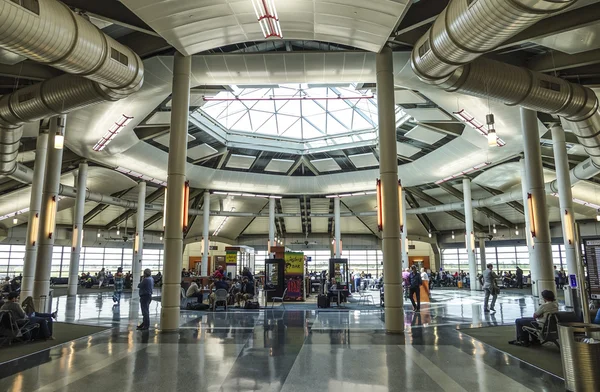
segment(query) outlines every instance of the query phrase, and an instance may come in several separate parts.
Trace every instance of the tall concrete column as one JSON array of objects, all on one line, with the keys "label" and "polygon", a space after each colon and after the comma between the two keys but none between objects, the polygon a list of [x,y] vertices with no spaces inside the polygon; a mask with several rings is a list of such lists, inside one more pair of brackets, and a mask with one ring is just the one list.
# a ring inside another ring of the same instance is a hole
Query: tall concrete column
[{"label": "tall concrete column", "polygon": [[529,183],[527,178],[525,160],[521,158],[520,162],[521,176],[521,184],[523,196],[523,207],[525,219],[525,234],[529,257],[529,262],[532,286],[532,294],[534,297],[538,297],[537,282],[537,277],[538,279],[536,256],[533,245],[533,238],[531,235],[531,229],[529,209],[528,196]]},{"label": "tall concrete column", "polygon": [[470,179],[463,179],[464,211],[465,209],[465,241],[469,264],[470,288],[471,291],[476,291],[478,288],[477,269],[475,249],[475,236],[473,218],[473,212],[471,190],[471,183]]},{"label": "tall concrete column", "polygon": [[532,214],[533,218],[530,222],[531,230],[535,232],[533,240],[533,250],[535,257],[537,276],[537,290],[538,294],[545,290],[550,290],[556,294],[556,288],[554,279],[553,262],[551,247],[551,241],[543,173],[537,113],[529,109],[521,108],[521,115],[526,173],[526,177],[528,181],[528,192],[531,196],[533,208]]},{"label": "tall concrete column", "polygon": [[270,197],[269,202],[269,243],[271,247],[276,245],[275,244],[275,199]]},{"label": "tall concrete column", "polygon": [[42,194],[42,201],[39,222],[38,240],[39,244],[36,259],[35,276],[34,280],[33,295],[35,306],[40,312],[46,312],[51,308],[51,304],[47,303],[45,309],[40,304],[40,297],[49,295],[51,268],[53,249],[56,233],[56,227],[55,218],[57,209],[63,150],[54,148],[55,142],[55,134],[65,134],[67,115],[62,115],[50,118],[50,128],[48,144],[46,170]]},{"label": "tall concrete column", "polygon": [[383,221],[382,247],[383,253],[385,296],[385,326],[388,333],[402,333],[404,329],[403,292],[401,282],[401,268],[400,229],[397,155],[396,138],[393,63],[392,50],[386,46],[376,55],[377,91],[379,131],[380,167]]},{"label": "tall concrete column", "polygon": [[409,264],[408,245],[408,239],[406,211],[406,199],[405,192],[403,189],[400,196],[401,197],[402,207],[402,221],[404,225],[403,229],[401,233],[401,253],[402,267],[403,269],[408,268]]},{"label": "tall concrete column", "polygon": [[334,200],[334,231],[335,243],[334,252],[336,259],[341,257],[341,238],[340,215],[340,198],[336,197]]},{"label": "tall concrete column", "polygon": [[72,240],[72,249],[70,257],[68,288],[68,296],[75,296],[77,292],[79,280],[79,266],[82,241],[85,208],[86,188],[88,166],[87,162],[83,162],[79,164],[76,186],[77,195],[76,196],[73,227]]},{"label": "tall concrete column", "polygon": [[480,238],[479,241],[480,262],[480,271],[478,272],[482,273],[485,271],[487,264],[485,249],[485,242],[484,238]]},{"label": "tall concrete column", "polygon": [[[576,275],[578,290],[580,298],[587,298],[587,293],[585,289],[585,278],[581,261],[578,257],[577,247],[579,243],[579,239],[577,233],[573,205],[573,201],[569,169],[566,146],[565,133],[561,125],[555,124],[551,128],[555,166],[557,181],[563,238],[567,263],[567,275]],[[580,305],[584,305],[583,301]]]},{"label": "tall concrete column", "polygon": [[[144,240],[145,203],[147,183],[142,181],[138,183],[138,206],[136,214],[136,237],[134,237],[134,248],[135,246],[135,241],[137,241],[138,250],[133,252],[132,261],[132,270],[133,282],[132,289],[134,294],[138,292],[138,288],[137,286],[141,277],[141,270],[143,258]],[[157,271],[153,271],[154,274]]]},{"label": "tall concrete column", "polygon": [[38,236],[40,225],[39,217],[42,200],[42,191],[46,166],[48,145],[48,131],[40,129],[36,144],[36,157],[34,167],[33,180],[31,190],[29,215],[26,238],[26,248],[21,289],[21,296],[23,299],[32,296],[38,246]]},{"label": "tall concrete column", "polygon": [[203,249],[201,269],[201,276],[208,276],[208,267],[209,245],[209,235],[210,213],[210,194],[207,190],[202,197],[204,197],[203,206]]},{"label": "tall concrete column", "polygon": [[183,238],[183,201],[186,176],[187,150],[187,138],[189,107],[191,63],[191,57],[176,53],[174,57],[172,101],[170,141],[170,152],[168,160],[168,169],[166,223],[164,239],[165,247],[165,257],[163,277],[161,321],[161,331],[176,331],[179,326],[180,302],[180,273],[182,266]]}]

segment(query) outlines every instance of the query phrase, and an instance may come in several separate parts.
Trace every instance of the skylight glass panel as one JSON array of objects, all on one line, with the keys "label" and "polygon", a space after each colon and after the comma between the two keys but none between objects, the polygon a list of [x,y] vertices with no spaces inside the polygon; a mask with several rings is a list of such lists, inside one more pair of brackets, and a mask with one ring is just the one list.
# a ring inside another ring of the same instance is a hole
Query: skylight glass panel
[{"label": "skylight glass panel", "polygon": [[205,98],[206,104],[199,109],[216,120],[224,129],[238,132],[277,135],[300,139],[320,138],[354,131],[377,130],[377,109],[376,102],[370,90],[356,90],[352,87],[332,87],[316,86],[311,88],[303,84],[287,84],[271,88],[243,88],[239,86],[233,86],[231,91],[224,91],[213,97]]}]

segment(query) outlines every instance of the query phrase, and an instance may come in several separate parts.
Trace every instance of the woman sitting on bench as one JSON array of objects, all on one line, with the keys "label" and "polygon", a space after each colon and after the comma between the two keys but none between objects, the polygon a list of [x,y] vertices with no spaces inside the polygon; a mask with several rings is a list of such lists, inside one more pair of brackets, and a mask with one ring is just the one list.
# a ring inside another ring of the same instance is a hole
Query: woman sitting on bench
[{"label": "woman sitting on bench", "polygon": [[555,299],[555,296],[553,292],[549,290],[544,290],[541,294],[544,300],[544,304],[537,309],[532,318],[520,318],[515,320],[516,328],[516,340],[509,341],[510,344],[528,347],[535,339],[529,332],[523,329],[524,326],[535,326],[541,330],[547,321],[548,315],[558,313],[558,305]]}]

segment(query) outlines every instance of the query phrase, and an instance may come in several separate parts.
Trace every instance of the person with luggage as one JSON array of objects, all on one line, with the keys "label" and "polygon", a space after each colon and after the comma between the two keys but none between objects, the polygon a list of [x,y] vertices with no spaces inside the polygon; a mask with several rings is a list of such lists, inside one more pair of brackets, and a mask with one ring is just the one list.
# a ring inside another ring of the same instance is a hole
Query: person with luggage
[{"label": "person with luggage", "polygon": [[241,301],[246,302],[254,297],[255,292],[254,285],[251,281],[249,281],[248,277],[244,276],[242,280],[242,284],[240,292],[236,294],[236,300],[237,306],[235,307],[240,307]]},{"label": "person with luggage", "polygon": [[12,316],[19,326],[22,326],[28,323],[39,324],[39,330],[36,337],[47,340],[54,340],[52,333],[52,318],[33,316],[29,317],[19,303],[19,293],[15,292],[10,292],[7,297],[7,300],[0,310],[6,310],[11,312]]},{"label": "person with luggage", "polygon": [[100,272],[99,272],[97,276],[98,284],[98,288],[101,288],[106,278],[106,275],[105,268],[102,268]]},{"label": "person with luggage", "polygon": [[[417,270],[417,266],[413,265],[410,272],[408,280],[409,280],[409,297],[411,302],[413,306],[413,310],[416,312],[420,312],[420,288],[422,281],[421,274]],[[416,296],[416,302],[415,304],[414,296]]]}]

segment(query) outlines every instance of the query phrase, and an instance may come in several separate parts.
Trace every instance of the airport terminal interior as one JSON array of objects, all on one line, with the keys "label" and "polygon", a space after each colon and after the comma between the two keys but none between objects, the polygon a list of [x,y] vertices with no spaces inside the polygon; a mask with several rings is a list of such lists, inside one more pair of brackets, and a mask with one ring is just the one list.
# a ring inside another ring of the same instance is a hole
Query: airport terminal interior
[{"label": "airport terminal interior", "polygon": [[0,0],[0,384],[5,391],[361,391],[600,391],[600,53],[600,1],[591,0]]}]

